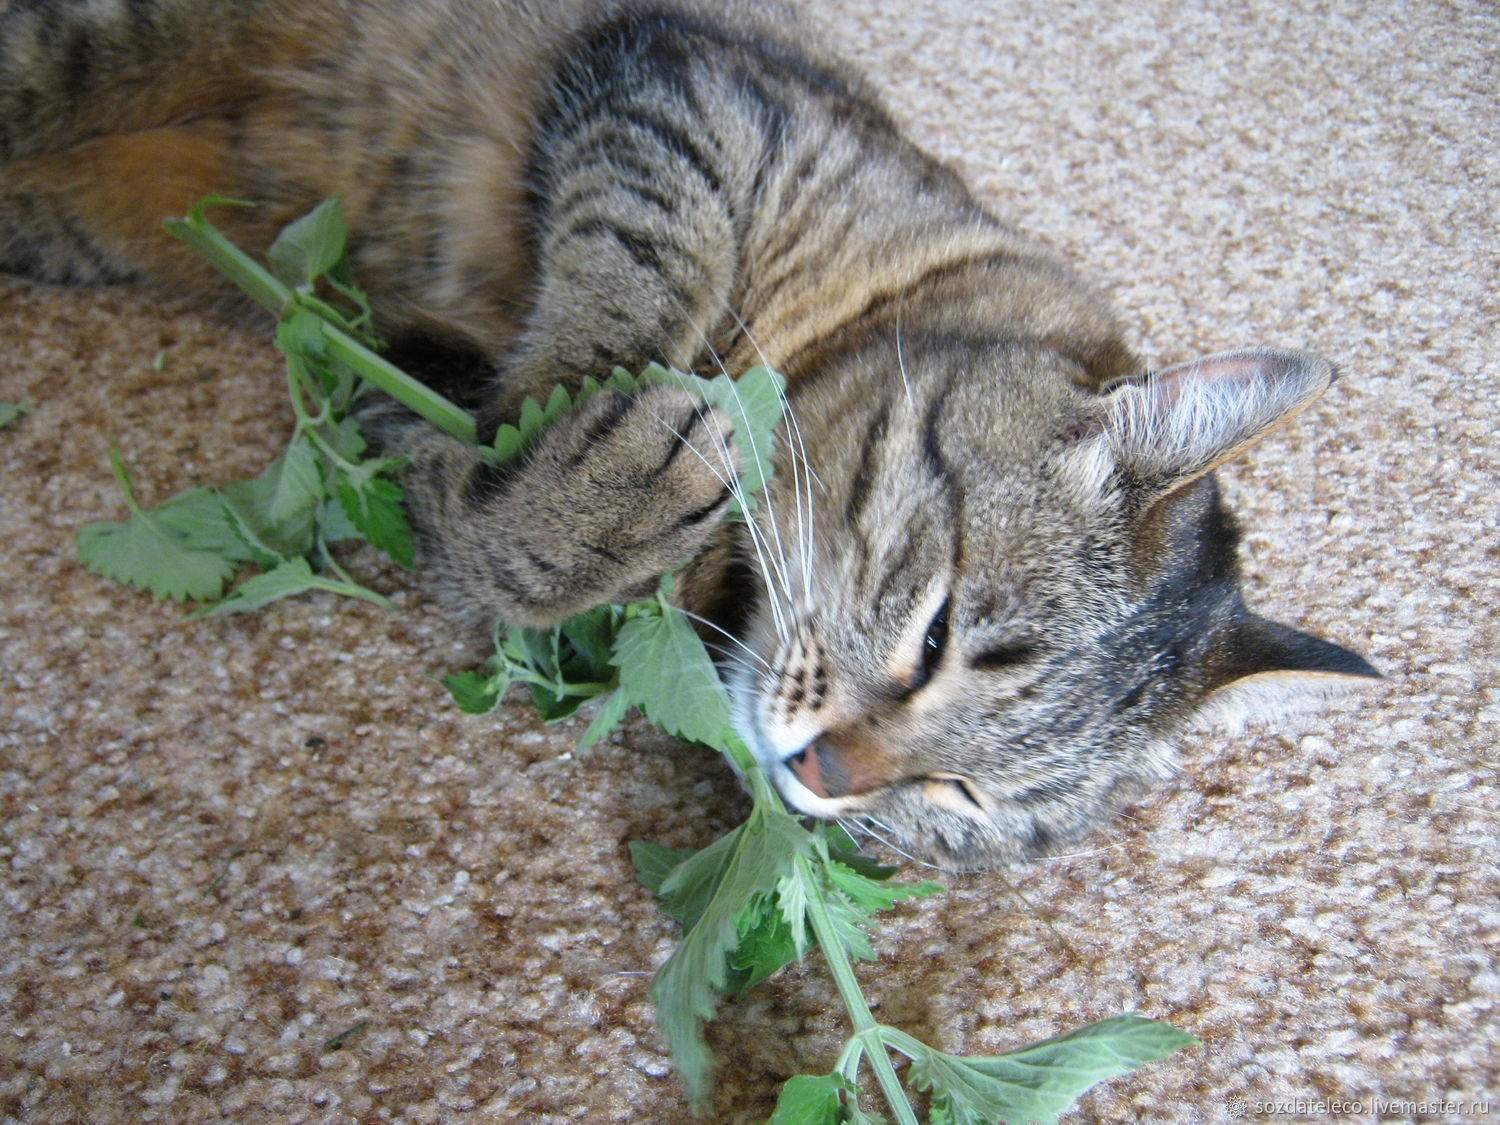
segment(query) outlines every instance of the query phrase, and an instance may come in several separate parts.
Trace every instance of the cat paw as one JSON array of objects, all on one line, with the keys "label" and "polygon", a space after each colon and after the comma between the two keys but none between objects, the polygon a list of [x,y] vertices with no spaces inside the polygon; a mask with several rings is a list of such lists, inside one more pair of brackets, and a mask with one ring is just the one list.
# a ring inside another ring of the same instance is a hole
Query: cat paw
[{"label": "cat paw", "polygon": [[573,537],[623,561],[638,575],[661,572],[697,552],[729,505],[738,466],[730,440],[732,429],[728,416],[679,387],[654,386],[629,395],[617,392],[601,393],[547,434],[529,465],[541,498],[551,496],[555,514],[568,519]]}]

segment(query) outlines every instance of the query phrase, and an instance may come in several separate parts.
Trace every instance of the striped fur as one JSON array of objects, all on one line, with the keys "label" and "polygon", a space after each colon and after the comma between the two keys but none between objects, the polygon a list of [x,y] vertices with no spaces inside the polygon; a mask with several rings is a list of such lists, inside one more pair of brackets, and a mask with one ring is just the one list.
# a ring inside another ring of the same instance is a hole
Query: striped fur
[{"label": "striped fur", "polygon": [[1201,710],[1253,710],[1257,684],[1274,683],[1276,700],[1374,674],[1352,653],[1254,618],[1240,601],[1234,528],[1207,473],[1322,391],[1332,372],[1321,360],[1291,352],[1244,352],[1142,379],[1107,306],[1041,247],[989,215],[955,175],[909,144],[856,70],[813,49],[792,13],[774,5],[700,0],[381,0],[94,0],[74,3],[0,2],[0,266],[53,282],[140,278],[177,289],[215,284],[159,232],[159,221],[211,190],[256,199],[257,210],[228,216],[237,239],[262,245],[287,218],[338,192],[354,230],[350,254],[391,338],[466,355],[462,388],[490,428],[554,385],[654,360],[711,373],[768,361],[789,376],[790,414],[774,451],[776,477],[752,524],[719,524],[734,474],[725,417],[670,389],[601,397],[554,429],[522,464],[498,472],[386,402],[364,416],[371,437],[411,458],[406,483],[429,571],[461,610],[537,625],[651,588],[660,572],[686,561],[677,589],[685,605],[733,635],[723,649],[742,730],[789,801],[810,814],[843,817],[902,848],[954,867],[999,863],[1063,845],[1172,766],[1168,740]]}]

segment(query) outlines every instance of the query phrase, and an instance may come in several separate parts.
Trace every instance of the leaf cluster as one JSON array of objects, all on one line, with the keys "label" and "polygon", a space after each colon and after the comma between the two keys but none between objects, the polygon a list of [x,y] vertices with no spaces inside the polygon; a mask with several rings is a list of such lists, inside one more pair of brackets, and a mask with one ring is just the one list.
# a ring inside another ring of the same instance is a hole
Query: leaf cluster
[{"label": "leaf cluster", "polygon": [[[330,199],[283,230],[266,254],[273,274],[293,295],[282,310],[274,341],[285,358],[288,388],[297,423],[285,448],[258,476],[213,488],[189,488],[148,511],[139,503],[119,453],[111,448],[111,463],[130,516],[124,522],[94,522],[83,527],[76,536],[80,559],[93,571],[165,598],[209,602],[201,612],[245,612],[307,590],[323,590],[385,604],[383,598],[348,577],[330,553],[330,544],[351,539],[366,540],[407,569],[413,563],[413,541],[394,474],[400,459],[366,456],[366,444],[349,410],[362,390],[354,369],[329,348],[329,327],[375,346],[369,302],[348,278],[344,226],[337,199]],[[226,594],[226,588],[247,563],[258,569]],[[201,204],[191,221],[203,222]]]}]

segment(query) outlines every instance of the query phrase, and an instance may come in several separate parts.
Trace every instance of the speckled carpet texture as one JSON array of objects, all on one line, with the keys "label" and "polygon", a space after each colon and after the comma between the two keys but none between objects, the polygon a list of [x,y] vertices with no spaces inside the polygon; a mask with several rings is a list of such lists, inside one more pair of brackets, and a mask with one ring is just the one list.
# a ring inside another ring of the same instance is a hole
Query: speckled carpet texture
[{"label": "speckled carpet texture", "polygon": [[[999,212],[1044,237],[1116,299],[1136,344],[1154,365],[1258,343],[1315,348],[1347,372],[1323,400],[1222,475],[1231,505],[1246,521],[1247,597],[1256,609],[1363,651],[1388,678],[1363,694],[1275,729],[1184,737],[1180,779],[1064,856],[998,876],[952,877],[948,893],[894,911],[861,975],[882,1017],[954,1052],[993,1054],[1129,1009],[1175,1022],[1203,1044],[1097,1089],[1078,1104],[1076,1120],[1215,1121],[1329,1099],[1372,1121],[1376,1100],[1417,1103],[1384,1116],[1456,1118],[1436,1102],[1484,1102],[1500,1116],[1497,611],[1500,607],[1500,263],[1500,12],[1492,3],[1006,3],[837,1],[814,16],[887,87],[894,110],[921,142],[956,165]],[[0,399],[35,406],[0,439],[0,1120],[21,1121],[690,1121],[652,1018],[648,975],[670,953],[675,928],[637,884],[624,845],[636,836],[700,846],[736,822],[747,806],[721,762],[638,725],[580,758],[577,724],[545,729],[518,703],[489,720],[459,715],[436,680],[482,653],[417,587],[362,548],[348,562],[396,602],[394,613],[324,595],[283,602],[255,615],[199,620],[83,571],[72,544],[81,523],[122,515],[104,450],[117,437],[146,499],[255,473],[282,444],[291,420],[266,326],[230,327],[126,289],[67,291],[0,279]],[[846,1030],[833,985],[815,961],[724,1007],[711,1037],[720,1064],[714,1121],[764,1119],[789,1074],[830,1069]]]}]

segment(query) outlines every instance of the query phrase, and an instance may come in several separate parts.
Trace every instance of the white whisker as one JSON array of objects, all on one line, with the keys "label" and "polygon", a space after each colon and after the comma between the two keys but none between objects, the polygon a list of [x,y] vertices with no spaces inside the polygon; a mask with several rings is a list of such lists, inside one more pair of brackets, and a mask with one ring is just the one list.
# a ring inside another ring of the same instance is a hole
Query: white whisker
[{"label": "white whisker", "polygon": [[692,612],[679,607],[680,611],[689,618],[713,629],[731,641],[766,669],[770,670],[770,664],[760,655],[731,633],[710,620]]},{"label": "white whisker", "polygon": [[[816,478],[809,461],[800,425],[784,388],[779,381],[775,384],[788,427],[788,447],[793,474],[794,499],[798,518],[798,540],[802,564],[805,609],[811,609],[811,572],[815,541],[815,531],[812,492],[812,482]],[[770,370],[774,370],[747,323],[731,308],[730,314],[755,350],[763,366]],[[802,480],[805,480],[806,525],[804,530]],[[801,462],[800,474],[798,468],[799,453]]]},{"label": "white whisker", "polygon": [[[701,461],[744,507],[744,494],[733,474],[727,477],[691,442],[672,425],[653,411],[653,417],[670,432],[679,439],[688,450]],[[783,617],[777,593],[767,570],[755,529],[747,520],[753,545],[760,563],[759,572],[766,589],[775,627],[780,639],[784,641],[788,638],[786,623]],[[722,463],[727,469],[731,463],[727,454],[727,446],[720,437],[716,442],[715,453],[723,459]]]}]

